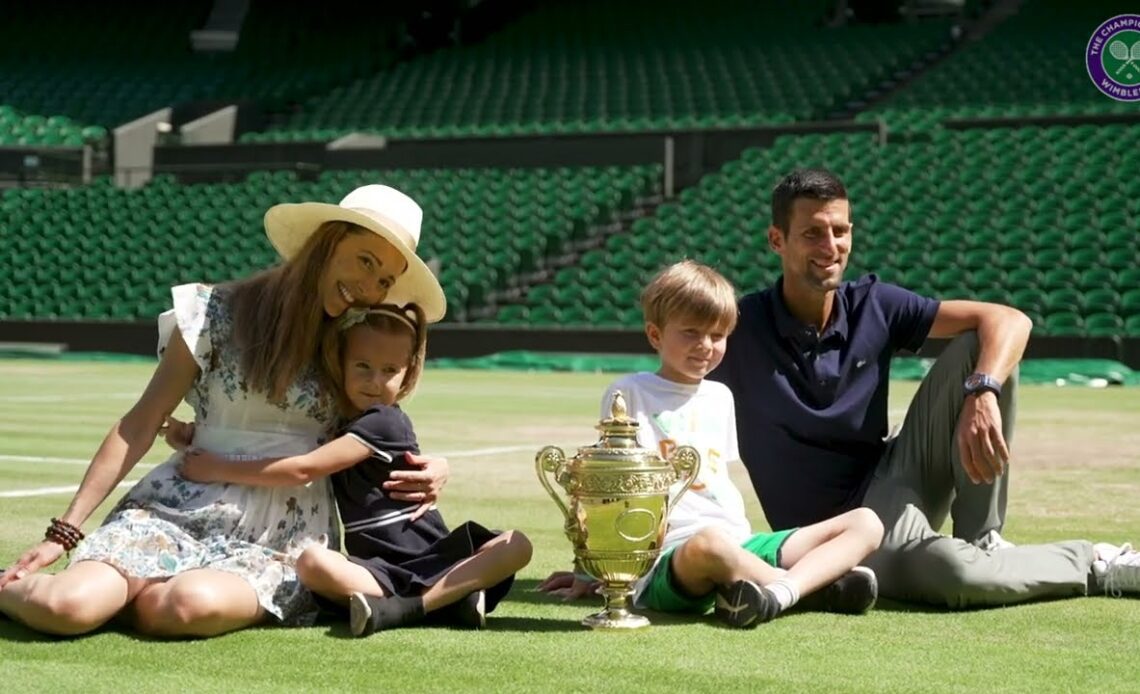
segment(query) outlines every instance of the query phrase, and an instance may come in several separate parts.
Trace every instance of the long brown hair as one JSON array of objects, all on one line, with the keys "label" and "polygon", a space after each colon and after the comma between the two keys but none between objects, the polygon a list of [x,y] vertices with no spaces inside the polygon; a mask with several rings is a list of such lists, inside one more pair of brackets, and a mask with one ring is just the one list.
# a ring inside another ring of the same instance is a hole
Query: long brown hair
[{"label": "long brown hair", "polygon": [[[400,307],[394,304],[385,304],[363,310],[363,315],[356,320],[348,313],[339,321],[330,321],[325,327],[321,345],[322,381],[328,384],[328,392],[334,393],[338,409],[343,417],[352,418],[359,414],[349,400],[344,387],[344,355],[348,331],[359,329],[376,330],[386,335],[412,337],[413,349],[400,389],[397,394],[397,403],[414,394],[424,367],[427,335],[426,322],[422,308],[413,302]],[[403,321],[393,313],[403,316]]]},{"label": "long brown hair", "polygon": [[[331,221],[323,224],[310,237],[294,257],[270,269],[228,285],[232,288],[233,336],[246,382],[251,389],[264,393],[271,402],[283,402],[287,390],[307,368],[314,366],[321,337],[326,325],[336,323],[325,315],[320,293],[320,283],[336,247],[346,236],[367,231],[347,222]],[[334,393],[322,377],[323,393]]]}]

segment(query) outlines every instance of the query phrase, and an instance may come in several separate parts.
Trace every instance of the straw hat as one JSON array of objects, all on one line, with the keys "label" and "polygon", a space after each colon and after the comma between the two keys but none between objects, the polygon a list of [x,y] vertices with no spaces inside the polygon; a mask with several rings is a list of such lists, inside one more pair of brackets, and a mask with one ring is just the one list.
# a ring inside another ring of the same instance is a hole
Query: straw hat
[{"label": "straw hat", "polygon": [[386,298],[385,303],[403,304],[414,301],[422,308],[428,323],[440,320],[446,312],[446,299],[437,279],[416,252],[420,236],[423,213],[419,205],[407,195],[391,187],[375,184],[358,187],[336,204],[312,202],[277,204],[265,213],[264,224],[269,241],[283,258],[288,259],[295,255],[321,224],[331,221],[345,221],[372,231],[393,245],[403,256],[407,263],[407,270],[397,277]]}]

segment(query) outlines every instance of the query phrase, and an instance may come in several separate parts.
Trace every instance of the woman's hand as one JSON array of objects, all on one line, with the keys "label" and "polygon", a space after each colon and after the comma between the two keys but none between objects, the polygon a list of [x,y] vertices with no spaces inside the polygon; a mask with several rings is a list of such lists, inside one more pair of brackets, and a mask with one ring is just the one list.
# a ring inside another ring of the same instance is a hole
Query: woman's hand
[{"label": "woman's hand", "polygon": [[65,551],[62,545],[52,541],[45,540],[22,555],[12,566],[8,567],[0,577],[0,590],[9,583],[16,581],[43,568],[51,565],[63,555]]},{"label": "woman's hand", "polygon": [[195,430],[195,426],[193,422],[183,422],[173,417],[168,416],[164,424],[159,430],[159,434],[163,436],[166,442],[172,449],[180,451],[189,448],[192,443]]},{"label": "woman's hand", "polygon": [[185,479],[195,482],[208,483],[223,481],[219,471],[222,466],[229,464],[225,459],[215,454],[199,449],[192,448],[185,451],[178,465],[178,474]]},{"label": "woman's hand", "polygon": [[417,502],[421,504],[411,519],[416,520],[429,510],[438,500],[440,494],[449,477],[449,466],[445,458],[424,456],[408,453],[404,457],[408,463],[421,469],[416,470],[396,470],[391,473],[389,479],[382,486],[393,500]]}]

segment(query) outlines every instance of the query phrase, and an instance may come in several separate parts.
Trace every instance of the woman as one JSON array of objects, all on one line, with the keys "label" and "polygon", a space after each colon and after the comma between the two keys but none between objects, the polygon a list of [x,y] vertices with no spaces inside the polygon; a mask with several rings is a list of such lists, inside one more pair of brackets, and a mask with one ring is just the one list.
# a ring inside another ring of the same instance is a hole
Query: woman
[{"label": "woman", "polygon": [[[282,488],[195,484],[176,476],[177,455],[142,478],[85,541],[79,527],[147,452],[168,416],[184,397],[195,411],[194,446],[224,455],[265,457],[312,451],[335,412],[329,389],[315,362],[323,324],[355,305],[417,302],[429,323],[441,319],[447,306],[440,285],[416,254],[423,211],[406,194],[374,184],[354,190],[337,205],[310,203],[275,205],[265,216],[266,234],[285,262],[251,278],[221,286],[188,285],[174,288],[174,308],[159,317],[159,365],[138,402],[113,426],[91,462],[80,487],[64,514],[50,524],[43,540],[0,575],[0,611],[41,632],[65,635],[88,633],[122,612],[143,633],[159,636],[211,636],[253,625],[270,618],[285,624],[306,624],[316,615],[310,595],[297,581],[291,559],[315,542],[339,547],[332,494],[327,478],[302,487]],[[405,472],[396,485],[402,499],[434,501],[448,473],[443,459],[416,458],[422,470]],[[74,548],[69,567],[54,576],[37,572]]]}]

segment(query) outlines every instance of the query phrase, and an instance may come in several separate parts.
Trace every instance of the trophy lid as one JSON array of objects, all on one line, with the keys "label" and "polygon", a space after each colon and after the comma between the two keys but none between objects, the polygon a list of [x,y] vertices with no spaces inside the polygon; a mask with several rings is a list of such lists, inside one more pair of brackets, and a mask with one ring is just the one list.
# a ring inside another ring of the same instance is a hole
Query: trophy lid
[{"label": "trophy lid", "polygon": [[621,391],[617,390],[613,394],[610,407],[610,417],[601,420],[596,427],[601,433],[601,438],[592,448],[597,449],[604,449],[607,453],[611,451],[631,454],[654,453],[641,447],[637,438],[640,424],[636,419],[629,416],[627,403]]}]

